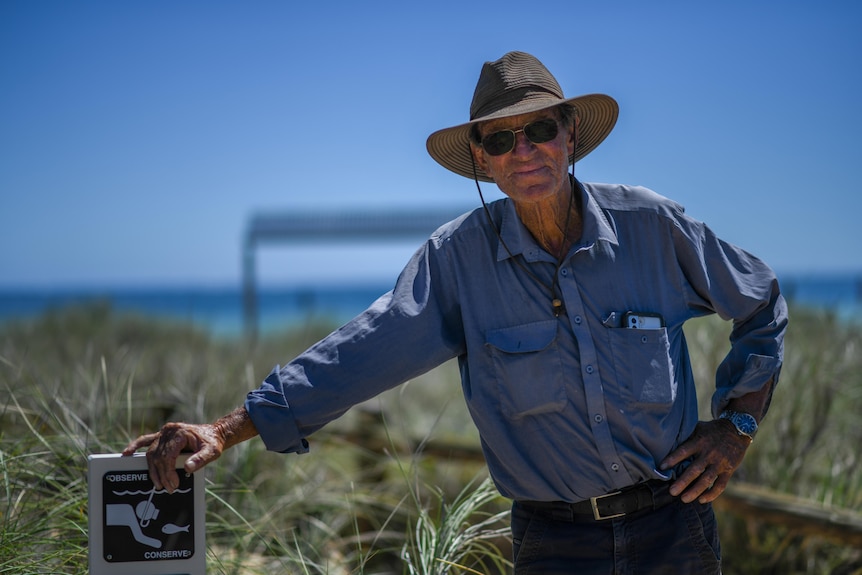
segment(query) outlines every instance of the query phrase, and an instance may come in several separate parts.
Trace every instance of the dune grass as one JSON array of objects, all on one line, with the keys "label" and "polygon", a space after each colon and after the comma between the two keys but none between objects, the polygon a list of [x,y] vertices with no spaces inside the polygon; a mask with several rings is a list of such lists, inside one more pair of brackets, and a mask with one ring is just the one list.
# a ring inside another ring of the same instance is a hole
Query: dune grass
[{"label": "dune grass", "polygon": [[[455,366],[449,363],[351,412],[312,438],[312,454],[300,456],[267,453],[256,439],[234,448],[206,470],[207,498],[208,572],[219,574],[506,573],[508,568],[507,502],[495,494],[483,465],[426,456],[424,443],[439,440],[476,445],[477,440],[460,394]],[[318,323],[263,337],[254,346],[237,339],[216,338],[184,326],[114,313],[107,305],[53,311],[33,321],[11,323],[0,328],[0,490],[0,574],[87,573],[87,454],[119,451],[130,438],[170,420],[209,421],[237,406],[276,363],[283,363],[334,327]],[[857,420],[862,407],[862,331],[827,314],[794,310],[787,339],[786,362],[771,411],[736,478],[826,504],[854,510],[862,509],[862,429]],[[720,517],[726,573],[851,573],[862,568],[861,551],[795,535],[751,518]],[[716,366],[726,351],[729,327],[711,318],[686,326],[703,404],[707,405]],[[372,451],[343,438],[367,427],[365,412],[382,412],[387,449]]]}]

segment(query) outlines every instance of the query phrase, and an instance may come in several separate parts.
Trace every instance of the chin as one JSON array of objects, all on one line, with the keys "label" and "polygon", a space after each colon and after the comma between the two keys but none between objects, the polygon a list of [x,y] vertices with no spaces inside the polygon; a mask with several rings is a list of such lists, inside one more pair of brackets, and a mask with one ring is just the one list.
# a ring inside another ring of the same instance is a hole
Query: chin
[{"label": "chin", "polygon": [[553,198],[558,194],[559,190],[558,186],[549,184],[535,184],[528,186],[521,186],[513,187],[511,193],[504,191],[504,193],[515,201],[523,203],[534,203],[547,201]]}]

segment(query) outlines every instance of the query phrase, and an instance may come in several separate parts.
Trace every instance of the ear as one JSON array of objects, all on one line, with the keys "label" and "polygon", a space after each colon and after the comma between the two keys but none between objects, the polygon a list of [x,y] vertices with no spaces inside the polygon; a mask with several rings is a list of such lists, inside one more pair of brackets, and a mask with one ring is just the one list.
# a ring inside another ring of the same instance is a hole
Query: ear
[{"label": "ear", "polygon": [[470,147],[477,168],[488,174],[488,164],[482,147],[471,142]]}]

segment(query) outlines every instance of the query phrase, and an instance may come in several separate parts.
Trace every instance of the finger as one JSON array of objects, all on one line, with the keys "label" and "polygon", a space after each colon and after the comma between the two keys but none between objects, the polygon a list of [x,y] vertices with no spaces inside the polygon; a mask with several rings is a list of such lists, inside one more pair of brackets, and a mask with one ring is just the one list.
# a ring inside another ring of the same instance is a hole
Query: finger
[{"label": "finger", "polygon": [[668,455],[660,464],[660,470],[668,470],[674,467],[686,459],[687,459],[688,455],[686,451],[681,448],[679,448]]},{"label": "finger", "polygon": [[696,459],[684,471],[670,486],[670,493],[674,496],[679,496],[690,488],[690,486],[700,478],[706,470],[707,466],[702,460]]},{"label": "finger", "polygon": [[716,474],[710,471],[707,471],[700,476],[697,480],[692,483],[680,497],[684,503],[690,503],[699,498],[709,491],[715,483],[717,478]]},{"label": "finger", "polygon": [[123,449],[122,454],[124,456],[130,456],[140,449],[149,446],[158,437],[158,433],[152,433],[150,434],[142,435],[132,441]]},{"label": "finger", "polygon": [[165,488],[164,481],[162,474],[162,468],[159,464],[158,454],[157,454],[156,449],[158,444],[154,443],[146,453],[150,478],[153,484],[155,490],[160,490]]},{"label": "finger", "polygon": [[163,429],[158,441],[153,443],[147,453],[148,464],[153,482],[156,489],[164,489],[171,493],[179,486],[179,478],[176,472],[176,460],[188,441],[182,430],[168,424]]},{"label": "finger", "polygon": [[189,473],[193,473],[220,457],[221,453],[217,449],[210,445],[205,445],[197,452],[188,457],[184,466],[184,470]]},{"label": "finger", "polygon": [[697,446],[693,441],[689,440],[682,444],[665,457],[665,458],[660,464],[660,468],[663,470],[667,470],[672,468],[696,454],[698,450]]},{"label": "finger", "polygon": [[698,502],[702,504],[710,503],[719,497],[727,487],[731,474],[721,474],[715,481],[710,488],[700,495]]},{"label": "finger", "polygon": [[154,486],[157,490],[165,489],[168,493],[172,493],[179,486],[179,478],[175,470],[176,463],[174,457],[155,456],[150,459],[148,451],[148,459],[150,475]]}]

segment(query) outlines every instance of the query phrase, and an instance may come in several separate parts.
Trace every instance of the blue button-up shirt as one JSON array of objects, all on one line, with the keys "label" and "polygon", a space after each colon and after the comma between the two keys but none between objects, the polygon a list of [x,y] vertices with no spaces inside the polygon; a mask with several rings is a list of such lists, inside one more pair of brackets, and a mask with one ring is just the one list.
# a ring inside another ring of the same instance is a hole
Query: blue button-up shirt
[{"label": "blue button-up shirt", "polygon": [[[401,273],[393,290],[376,301],[370,308],[283,367],[276,367],[260,388],[250,393],[245,406],[268,449],[281,452],[307,452],[309,435],[356,404],[423,373],[449,359],[458,357],[464,396],[478,431],[490,473],[502,495],[519,500],[578,501],[667,474],[658,469],[659,462],[693,432],[698,416],[694,382],[682,325],[687,319],[712,313],[734,321],[730,350],[718,371],[712,411],[719,412],[730,399],[760,389],[780,372],[787,313],[774,273],[757,258],[717,238],[708,227],[684,214],[683,207],[644,188],[599,184],[580,184],[583,232],[561,265],[539,245],[517,217],[512,201],[504,198],[487,206],[499,236],[481,208],[444,225],[417,251]],[[628,311],[661,315],[665,325],[657,329],[623,328],[622,317]],[[550,288],[556,280],[566,313],[554,316]]]}]

